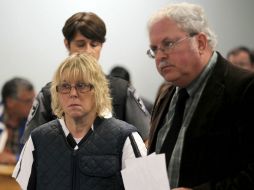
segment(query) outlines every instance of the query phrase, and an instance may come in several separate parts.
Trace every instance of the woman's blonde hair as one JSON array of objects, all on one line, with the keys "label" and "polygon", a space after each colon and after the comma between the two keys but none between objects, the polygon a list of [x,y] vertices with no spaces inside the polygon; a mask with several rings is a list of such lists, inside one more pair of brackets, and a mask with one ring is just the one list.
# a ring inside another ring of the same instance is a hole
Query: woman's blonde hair
[{"label": "woman's blonde hair", "polygon": [[109,89],[109,84],[103,72],[101,67],[95,58],[90,55],[82,53],[75,53],[66,58],[57,69],[54,75],[50,90],[52,98],[51,106],[54,113],[58,118],[62,117],[64,113],[58,97],[57,86],[63,82],[63,80],[74,81],[79,81],[92,84],[94,91],[95,97],[96,111],[98,116],[101,117],[106,116],[104,115],[112,111],[112,104]]}]

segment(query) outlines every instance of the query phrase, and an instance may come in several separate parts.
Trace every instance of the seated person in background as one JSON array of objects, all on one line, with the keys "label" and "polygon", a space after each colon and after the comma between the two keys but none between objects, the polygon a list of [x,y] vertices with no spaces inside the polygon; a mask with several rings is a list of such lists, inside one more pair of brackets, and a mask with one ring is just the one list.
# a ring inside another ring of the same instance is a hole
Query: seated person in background
[{"label": "seated person in background", "polygon": [[229,51],[227,55],[227,59],[232,63],[238,66],[248,70],[254,71],[254,59],[253,55],[250,50],[246,47],[242,46],[235,48]]},{"label": "seated person in background", "polygon": [[[116,190],[124,189],[120,171],[125,165],[125,160],[137,156],[146,155],[146,150],[144,142],[137,132],[135,127],[125,122],[112,117],[112,105],[107,80],[95,58],[87,54],[71,54],[58,68],[55,74],[51,85],[52,105],[52,109],[57,118],[33,130],[22,152],[22,156],[16,166],[13,175],[19,183],[22,189],[36,189],[51,190],[56,189],[67,190],[79,188],[77,189]],[[135,149],[140,155],[134,154]],[[130,144],[135,143],[135,147]]]},{"label": "seated person in background", "polygon": [[[95,57],[98,61],[104,42],[105,42],[106,28],[105,24],[102,19],[95,14],[90,12],[80,12],[75,14],[68,18],[62,30],[65,39],[64,40],[65,45],[70,54],[77,52],[83,52],[88,53]],[[133,92],[135,90],[132,86],[131,88],[126,81],[119,78],[109,76],[108,78],[110,85],[110,91],[113,101],[112,100],[113,108],[113,115],[117,118],[125,121],[137,127],[139,133],[145,142],[148,138],[150,126],[150,115],[146,109],[138,104],[134,95]],[[32,130],[38,126],[52,120],[56,118],[51,109],[51,101],[50,90],[51,83],[48,83],[40,92],[36,98],[29,116],[30,119],[28,120],[22,140],[23,144],[27,140]],[[131,109],[127,109],[126,102],[129,102],[130,108]]]},{"label": "seated person in background", "polygon": [[20,139],[23,134],[24,129],[27,117],[32,106],[33,101],[35,96],[35,92],[32,83],[25,79],[16,77],[8,81],[3,85],[2,92],[2,101],[0,105],[0,163],[7,164],[15,164],[21,150]]},{"label": "seated person in background", "polygon": [[[117,77],[121,78],[127,81],[128,81],[129,85],[131,85],[130,73],[129,72],[127,69],[121,66],[116,66],[112,68],[110,72],[110,76]],[[153,106],[153,102],[152,104],[150,101],[143,97],[139,98],[138,95],[136,99],[140,105],[144,104],[145,107],[149,112],[151,114]]]}]

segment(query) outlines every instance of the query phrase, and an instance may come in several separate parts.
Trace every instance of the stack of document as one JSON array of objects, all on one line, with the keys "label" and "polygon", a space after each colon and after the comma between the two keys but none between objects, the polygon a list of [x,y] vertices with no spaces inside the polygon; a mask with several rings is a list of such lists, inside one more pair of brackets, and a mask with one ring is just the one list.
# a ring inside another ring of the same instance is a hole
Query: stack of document
[{"label": "stack of document", "polygon": [[148,156],[131,159],[126,160],[125,165],[126,163],[126,168],[121,171],[122,176],[125,188],[125,190],[170,190],[169,183],[167,175],[166,167],[165,156],[164,154],[152,154]]}]

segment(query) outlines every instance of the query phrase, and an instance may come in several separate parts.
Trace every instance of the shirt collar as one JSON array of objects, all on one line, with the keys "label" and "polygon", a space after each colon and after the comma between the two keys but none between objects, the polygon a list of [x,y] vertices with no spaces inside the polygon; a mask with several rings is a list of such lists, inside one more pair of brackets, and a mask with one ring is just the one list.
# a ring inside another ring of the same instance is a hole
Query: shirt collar
[{"label": "shirt collar", "polygon": [[[69,131],[67,127],[63,117],[59,119],[58,119],[60,123],[66,137],[67,137],[70,132]],[[93,124],[91,128],[93,132],[94,129]]]},{"label": "shirt collar", "polygon": [[[65,135],[67,137],[68,134],[70,133],[67,127],[63,117],[59,119],[58,119],[61,125]],[[103,115],[104,118],[107,119],[111,118],[112,117],[112,113],[110,112],[105,112]],[[91,126],[92,132],[94,130],[94,126],[92,124],[92,128]]]},{"label": "shirt collar", "polygon": [[[208,63],[203,70],[199,76],[187,87],[186,88],[187,91],[190,96],[194,94],[195,94],[195,93],[201,85],[201,83],[205,81],[205,79],[213,69],[217,61],[217,56],[218,58],[217,52],[213,52],[213,53]],[[178,93],[179,89],[177,86],[177,91]]]}]

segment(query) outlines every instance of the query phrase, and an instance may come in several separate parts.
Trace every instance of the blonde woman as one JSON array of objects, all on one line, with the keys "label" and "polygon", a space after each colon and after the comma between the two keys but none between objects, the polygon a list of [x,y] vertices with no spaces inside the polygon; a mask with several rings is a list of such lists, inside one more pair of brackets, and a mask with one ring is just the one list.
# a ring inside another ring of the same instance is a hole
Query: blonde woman
[{"label": "blonde woman", "polygon": [[32,131],[31,136],[25,146],[22,153],[23,154],[18,163],[13,174],[23,189],[64,190],[76,189],[89,190],[93,189],[102,190],[124,189],[120,171],[124,166],[124,160],[135,157],[131,142],[137,145],[137,149],[141,155],[146,155],[146,149],[142,139],[137,132],[135,127],[123,121],[118,120],[112,117],[112,110],[111,99],[108,86],[108,82],[105,76],[95,58],[89,55],[81,54],[71,54],[58,68],[54,76],[51,87],[52,102],[51,106],[54,113],[58,118],[41,126]]}]

